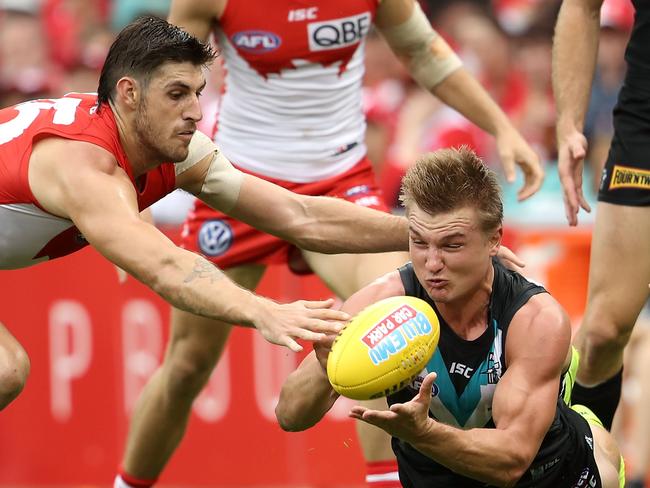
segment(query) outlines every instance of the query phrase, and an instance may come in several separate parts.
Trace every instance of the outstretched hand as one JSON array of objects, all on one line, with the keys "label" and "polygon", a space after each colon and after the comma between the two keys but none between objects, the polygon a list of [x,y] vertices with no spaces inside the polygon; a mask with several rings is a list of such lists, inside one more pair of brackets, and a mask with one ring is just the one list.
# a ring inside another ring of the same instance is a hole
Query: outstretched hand
[{"label": "outstretched hand", "polygon": [[418,393],[411,401],[401,404],[393,404],[389,410],[372,410],[362,406],[352,406],[349,416],[380,428],[392,436],[410,442],[421,437],[427,433],[435,421],[428,416],[432,387],[437,375],[434,371],[425,377]]},{"label": "outstretched hand", "polygon": [[574,130],[559,140],[558,151],[558,171],[563,190],[565,210],[566,217],[570,226],[575,226],[578,222],[577,216],[580,208],[590,213],[591,209],[584,196],[582,188],[584,160],[587,154],[588,144],[584,135],[577,130]]},{"label": "outstretched hand", "polygon": [[498,251],[497,256],[502,262],[506,268],[518,272],[522,272],[525,266],[525,262],[520,259],[512,250],[505,246],[500,246]]},{"label": "outstretched hand", "polygon": [[349,314],[331,308],[334,303],[333,299],[319,301],[310,301],[302,300],[286,304],[279,304],[268,300],[265,312],[258,317],[254,324],[266,340],[274,344],[285,346],[295,352],[299,352],[304,348],[295,340],[300,339],[311,342],[326,341],[327,335],[336,334],[342,329],[345,322],[350,319]]},{"label": "outstretched hand", "polygon": [[516,130],[512,129],[498,134],[496,136],[497,149],[505,176],[508,183],[514,183],[516,176],[515,165],[518,165],[522,171],[524,176],[524,185],[518,192],[518,200],[521,201],[527,199],[538,191],[543,183],[544,173],[538,156]]}]

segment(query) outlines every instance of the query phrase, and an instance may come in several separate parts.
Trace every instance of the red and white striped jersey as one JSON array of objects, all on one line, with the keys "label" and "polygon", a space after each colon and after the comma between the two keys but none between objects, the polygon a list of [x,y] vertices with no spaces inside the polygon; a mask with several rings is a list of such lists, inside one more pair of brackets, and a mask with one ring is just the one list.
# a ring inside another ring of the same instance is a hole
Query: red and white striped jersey
[{"label": "red and white striped jersey", "polygon": [[104,148],[115,156],[117,163],[128,174],[136,189],[140,209],[144,209],[173,190],[175,186],[175,171],[173,163],[165,163],[144,174],[140,184],[136,186],[131,166],[121,146],[117,127],[113,113],[107,104],[97,111],[97,97],[93,94],[79,94],[73,93],[59,99],[34,100],[0,110],[0,269],[8,269],[26,267],[41,261],[67,255],[88,244],[71,221],[48,213],[41,207],[31,191],[28,179],[28,170],[33,144],[44,137],[55,137],[88,142]]},{"label": "red and white striped jersey", "polygon": [[281,0],[270,2],[251,0],[229,0],[215,33],[226,69],[225,86],[220,108],[215,141],[236,165],[253,172],[279,179],[297,182],[309,182],[334,176],[346,171],[365,155],[365,121],[362,110],[361,84],[364,72],[363,45],[378,6],[378,0]]}]

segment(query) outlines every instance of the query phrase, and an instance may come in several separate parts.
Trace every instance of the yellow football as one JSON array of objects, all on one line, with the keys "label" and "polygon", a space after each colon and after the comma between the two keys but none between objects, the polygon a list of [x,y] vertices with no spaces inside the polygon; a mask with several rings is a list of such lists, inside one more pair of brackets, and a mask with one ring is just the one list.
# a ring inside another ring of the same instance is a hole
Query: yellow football
[{"label": "yellow football", "polygon": [[438,344],[440,329],[437,315],[428,303],[416,297],[398,296],[379,301],[365,308],[351,320],[334,341],[327,363],[327,375],[332,386],[339,394],[353,399],[364,400],[382,397],[398,391],[407,386],[426,365]]}]

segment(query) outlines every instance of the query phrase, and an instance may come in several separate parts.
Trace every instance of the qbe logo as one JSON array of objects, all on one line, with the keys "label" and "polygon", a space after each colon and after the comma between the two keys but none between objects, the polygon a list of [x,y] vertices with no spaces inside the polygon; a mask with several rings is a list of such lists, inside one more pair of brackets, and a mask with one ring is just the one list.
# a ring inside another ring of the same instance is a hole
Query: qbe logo
[{"label": "qbe logo", "polygon": [[202,226],[199,232],[198,239],[200,249],[205,255],[212,256],[217,256],[222,254],[228,250],[231,246],[233,241],[233,233],[231,227],[224,220],[211,220],[205,222]]},{"label": "qbe logo", "polygon": [[311,51],[319,51],[337,49],[342,48],[359,43],[367,34],[371,25],[371,16],[368,11],[359,15],[319,22],[309,23],[308,28],[309,46]]}]

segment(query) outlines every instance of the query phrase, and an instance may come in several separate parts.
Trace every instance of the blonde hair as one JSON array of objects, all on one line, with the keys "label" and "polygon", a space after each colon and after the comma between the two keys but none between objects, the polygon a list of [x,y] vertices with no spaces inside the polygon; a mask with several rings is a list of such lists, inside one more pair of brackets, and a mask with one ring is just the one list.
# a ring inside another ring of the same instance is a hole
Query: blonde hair
[{"label": "blonde hair", "polygon": [[464,207],[473,207],[478,211],[481,229],[485,232],[493,231],[501,225],[503,218],[503,207],[500,186],[495,175],[470,148],[464,146],[457,149],[443,149],[423,155],[407,172],[402,181],[400,200],[408,212],[414,203],[420,209],[432,215],[449,212]]}]

